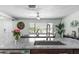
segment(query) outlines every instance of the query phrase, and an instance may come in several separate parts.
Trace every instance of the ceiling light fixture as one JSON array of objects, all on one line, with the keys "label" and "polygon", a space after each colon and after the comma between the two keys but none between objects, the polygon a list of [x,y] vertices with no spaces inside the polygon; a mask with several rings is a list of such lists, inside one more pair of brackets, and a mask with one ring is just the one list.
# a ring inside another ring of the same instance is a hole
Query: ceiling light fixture
[{"label": "ceiling light fixture", "polygon": [[37,12],[37,16],[36,19],[39,20],[40,20],[39,12]]}]

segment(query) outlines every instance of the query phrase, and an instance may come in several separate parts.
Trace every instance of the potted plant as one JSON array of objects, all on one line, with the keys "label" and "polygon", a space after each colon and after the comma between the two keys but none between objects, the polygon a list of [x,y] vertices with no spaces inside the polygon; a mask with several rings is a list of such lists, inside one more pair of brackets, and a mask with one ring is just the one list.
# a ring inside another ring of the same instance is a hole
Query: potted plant
[{"label": "potted plant", "polygon": [[13,36],[16,38],[14,39],[18,41],[20,37],[20,29],[16,28],[18,29],[14,29],[13,32]]},{"label": "potted plant", "polygon": [[64,27],[64,23],[61,23],[57,25],[56,26],[57,30],[56,28],[58,35],[59,33],[60,38],[63,38],[63,35],[65,31]]}]

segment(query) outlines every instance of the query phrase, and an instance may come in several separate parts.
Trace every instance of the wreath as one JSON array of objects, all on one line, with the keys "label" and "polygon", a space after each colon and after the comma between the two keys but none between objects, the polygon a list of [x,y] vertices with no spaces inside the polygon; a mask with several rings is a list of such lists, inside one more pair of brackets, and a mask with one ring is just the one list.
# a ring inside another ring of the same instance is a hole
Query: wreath
[{"label": "wreath", "polygon": [[24,22],[18,22],[17,24],[17,28],[21,29],[20,30],[24,29],[25,26]]}]

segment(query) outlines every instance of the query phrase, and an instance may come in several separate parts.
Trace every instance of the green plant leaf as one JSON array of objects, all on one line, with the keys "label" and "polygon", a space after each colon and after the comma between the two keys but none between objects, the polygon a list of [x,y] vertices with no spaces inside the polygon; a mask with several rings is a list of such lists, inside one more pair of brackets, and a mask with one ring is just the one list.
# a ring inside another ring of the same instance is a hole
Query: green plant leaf
[{"label": "green plant leaf", "polygon": [[61,24],[56,25],[57,29],[57,31],[60,35],[61,37],[62,33],[66,32],[65,31],[64,26],[64,23],[59,23]]}]

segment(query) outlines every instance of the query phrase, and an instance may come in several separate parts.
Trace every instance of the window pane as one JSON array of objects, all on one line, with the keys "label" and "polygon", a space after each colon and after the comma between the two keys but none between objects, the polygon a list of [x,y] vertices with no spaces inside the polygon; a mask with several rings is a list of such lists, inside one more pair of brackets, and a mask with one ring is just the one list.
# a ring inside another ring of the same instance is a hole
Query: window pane
[{"label": "window pane", "polygon": [[53,23],[29,23],[29,33],[36,33],[39,29],[39,33],[46,33],[47,24],[51,25],[50,26],[50,33],[53,33]]}]

